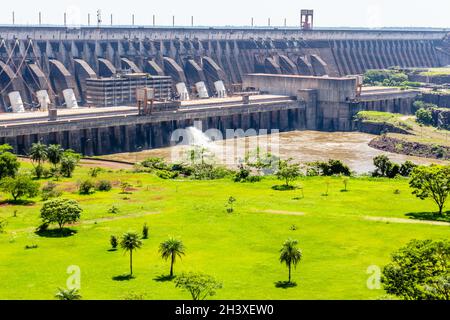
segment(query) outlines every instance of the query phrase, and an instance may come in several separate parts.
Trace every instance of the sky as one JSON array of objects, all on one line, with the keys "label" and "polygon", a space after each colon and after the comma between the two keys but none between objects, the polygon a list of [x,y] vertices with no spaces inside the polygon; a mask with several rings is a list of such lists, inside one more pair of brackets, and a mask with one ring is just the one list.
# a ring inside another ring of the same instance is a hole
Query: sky
[{"label": "sky", "polygon": [[133,13],[135,17],[135,25],[152,25],[152,16],[156,14],[156,25],[172,26],[172,17],[175,16],[175,24],[181,26],[191,25],[191,16],[194,16],[194,26],[249,26],[253,17],[255,26],[267,26],[269,17],[273,26],[283,26],[285,18],[288,26],[299,26],[299,9],[314,9],[314,19],[316,27],[425,27],[450,28],[450,0],[444,0],[334,0],[219,0],[145,0],[126,0],[122,1],[112,0],[40,0],[36,1],[24,0],[7,0],[2,2],[2,9],[0,13],[0,24],[11,24],[13,10],[16,24],[38,24],[39,12],[42,12],[42,24],[63,24],[65,12],[67,17],[67,23],[71,25],[87,25],[88,13],[91,17],[91,24],[95,24],[97,9],[101,10],[103,25],[110,25],[110,16],[113,15],[113,24],[119,25],[131,25]]}]

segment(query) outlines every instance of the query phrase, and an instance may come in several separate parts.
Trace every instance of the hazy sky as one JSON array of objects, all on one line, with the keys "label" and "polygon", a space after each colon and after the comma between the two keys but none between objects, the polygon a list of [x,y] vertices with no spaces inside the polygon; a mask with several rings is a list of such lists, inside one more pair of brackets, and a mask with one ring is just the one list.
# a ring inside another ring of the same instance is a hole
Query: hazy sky
[{"label": "hazy sky", "polygon": [[94,24],[97,9],[101,9],[104,24],[110,24],[110,14],[113,14],[114,24],[131,24],[131,15],[135,13],[135,25],[148,25],[152,23],[152,15],[156,14],[156,24],[161,25],[172,25],[172,16],[176,15],[176,25],[189,25],[192,14],[196,25],[224,26],[229,25],[240,26],[249,25],[253,16],[255,20],[255,25],[266,26],[270,16],[272,25],[283,25],[285,17],[289,26],[299,25],[299,9],[315,9],[315,25],[321,27],[338,27],[342,26],[359,27],[429,27],[450,28],[450,0],[336,0],[233,0],[149,0],[145,1],[131,0],[80,0],[76,1],[68,0],[7,0],[2,2],[2,9],[0,13],[0,24],[10,24],[12,20],[12,11],[15,11],[16,24],[34,24],[38,22],[38,11],[42,12],[43,24],[62,24],[65,11],[67,15],[69,24],[87,24],[87,14],[91,13],[91,23]]}]

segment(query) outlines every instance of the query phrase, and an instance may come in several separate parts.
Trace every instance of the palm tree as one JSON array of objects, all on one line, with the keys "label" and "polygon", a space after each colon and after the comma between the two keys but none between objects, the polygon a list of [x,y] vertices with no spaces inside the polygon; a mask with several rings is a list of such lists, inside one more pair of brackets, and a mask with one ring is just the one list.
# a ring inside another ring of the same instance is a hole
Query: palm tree
[{"label": "palm tree", "polygon": [[160,246],[159,251],[161,255],[161,257],[167,261],[171,257],[170,277],[173,277],[173,266],[175,262],[177,256],[181,259],[181,255],[185,255],[184,250],[184,245],[182,241],[177,239],[171,238],[161,243]]},{"label": "palm tree", "polygon": [[75,288],[71,289],[63,289],[59,288],[57,293],[55,295],[56,298],[60,300],[79,300],[82,298],[80,294],[79,293],[78,289]]},{"label": "palm tree", "polygon": [[296,247],[299,241],[295,240],[289,239],[284,242],[282,249],[280,251],[280,261],[281,263],[285,263],[289,270],[289,278],[288,283],[291,283],[291,267],[293,263],[294,267],[296,267],[296,266],[300,261],[302,257],[302,253],[300,249]]},{"label": "palm tree", "polygon": [[33,143],[30,149],[29,155],[32,160],[32,161],[37,162],[38,166],[40,166],[42,162],[46,160],[47,158],[47,146],[43,144],[40,142],[36,143]]},{"label": "palm tree", "polygon": [[131,277],[133,273],[132,264],[132,257],[133,251],[138,249],[142,247],[142,242],[138,234],[133,232],[129,232],[124,234],[123,233],[120,244],[121,248],[125,250],[125,251],[129,251],[130,255],[130,275]]},{"label": "palm tree", "polygon": [[47,157],[50,163],[52,163],[55,168],[56,168],[56,165],[60,162],[64,151],[61,147],[61,146],[57,144],[53,144],[53,145],[48,146],[47,151]]}]

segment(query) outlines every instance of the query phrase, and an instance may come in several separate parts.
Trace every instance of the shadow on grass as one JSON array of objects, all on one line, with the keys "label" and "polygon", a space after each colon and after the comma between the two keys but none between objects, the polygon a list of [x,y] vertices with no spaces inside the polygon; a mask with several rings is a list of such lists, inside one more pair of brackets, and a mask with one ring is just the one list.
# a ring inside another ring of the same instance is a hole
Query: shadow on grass
[{"label": "shadow on grass", "polygon": [[164,275],[160,275],[153,279],[154,281],[159,282],[169,282],[173,280],[176,276]]},{"label": "shadow on grass", "polygon": [[286,289],[296,287],[297,285],[297,283],[295,282],[281,281],[277,281],[279,282],[275,282],[275,287],[278,288]]},{"label": "shadow on grass", "polygon": [[290,185],[289,186],[285,185],[276,185],[272,186],[272,189],[278,191],[288,191],[295,190],[297,187]]},{"label": "shadow on grass", "polygon": [[55,229],[39,230],[35,232],[35,234],[41,237],[54,238],[61,238],[70,237],[76,234],[77,232],[78,231],[68,228],[64,228],[62,229]]},{"label": "shadow on grass", "polygon": [[127,281],[131,280],[135,278],[133,275],[127,274],[122,274],[124,275],[120,275],[112,277],[112,280],[117,281]]},{"label": "shadow on grass", "polygon": [[15,206],[31,206],[35,205],[35,202],[30,200],[22,200],[24,199],[14,200],[9,199],[1,201],[0,202],[0,206],[10,205]]},{"label": "shadow on grass", "polygon": [[443,214],[442,215],[437,212],[425,212],[407,213],[406,216],[412,219],[420,220],[435,221],[450,222],[450,211],[446,211],[448,212],[443,212]]},{"label": "shadow on grass", "polygon": [[116,248],[112,248],[107,250],[109,252],[115,252],[119,250]]},{"label": "shadow on grass", "polygon": [[346,192],[350,192],[347,190],[343,189],[341,190],[340,191],[340,192],[345,193]]}]

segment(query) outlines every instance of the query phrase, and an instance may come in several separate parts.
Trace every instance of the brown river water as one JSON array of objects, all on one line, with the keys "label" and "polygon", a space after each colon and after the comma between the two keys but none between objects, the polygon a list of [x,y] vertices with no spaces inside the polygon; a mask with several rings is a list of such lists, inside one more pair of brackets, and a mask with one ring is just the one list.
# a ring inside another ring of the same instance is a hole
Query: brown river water
[{"label": "brown river water", "polygon": [[[297,162],[303,163],[315,161],[325,161],[329,159],[339,159],[346,163],[356,173],[366,173],[374,169],[372,159],[376,156],[382,154],[388,155],[390,159],[398,163],[410,160],[417,164],[450,163],[442,161],[385,152],[369,147],[368,143],[377,136],[358,132],[329,132],[307,131],[293,131],[265,136],[241,138],[229,140],[223,140],[200,145],[215,152],[216,160],[234,168],[246,152],[255,150],[259,139],[270,139],[267,145],[276,147],[269,151],[282,158],[291,158]],[[193,148],[189,146],[175,146],[166,148],[148,150],[132,153],[125,153],[105,156],[101,158],[134,162],[138,162],[150,157],[162,157],[168,161],[175,162],[180,159],[187,160],[187,151]],[[234,154],[229,151],[234,149]]]}]

